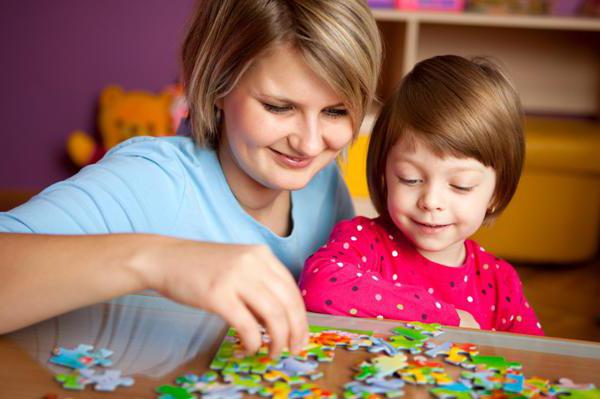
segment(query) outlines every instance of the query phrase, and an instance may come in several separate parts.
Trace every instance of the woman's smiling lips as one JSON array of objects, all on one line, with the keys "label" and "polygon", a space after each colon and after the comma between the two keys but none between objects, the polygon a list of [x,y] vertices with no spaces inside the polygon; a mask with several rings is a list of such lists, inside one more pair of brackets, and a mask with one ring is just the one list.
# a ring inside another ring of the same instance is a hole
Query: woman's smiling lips
[{"label": "woman's smiling lips", "polygon": [[300,157],[288,155],[286,154],[270,148],[274,155],[276,160],[277,161],[284,166],[288,168],[297,169],[301,169],[307,167],[313,161],[314,157]]}]

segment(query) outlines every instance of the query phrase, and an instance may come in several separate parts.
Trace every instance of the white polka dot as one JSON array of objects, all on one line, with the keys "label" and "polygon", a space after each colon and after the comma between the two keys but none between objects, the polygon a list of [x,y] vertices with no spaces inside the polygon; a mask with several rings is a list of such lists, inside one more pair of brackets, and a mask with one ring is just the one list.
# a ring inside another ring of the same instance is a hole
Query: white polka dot
[{"label": "white polka dot", "polygon": [[514,319],[514,315],[511,315],[509,319],[510,322],[511,320],[511,323]]},{"label": "white polka dot", "polygon": [[402,284],[398,282],[394,284],[396,287],[402,287]]},{"label": "white polka dot", "polygon": [[485,249],[482,247],[480,247],[480,250],[483,252],[485,252]]},{"label": "white polka dot", "polygon": [[498,264],[495,265],[497,270],[498,269],[500,268],[500,265]]},{"label": "white polka dot", "polygon": [[378,281],[378,280],[377,276],[374,276],[373,274],[372,278],[373,280]]},{"label": "white polka dot", "polygon": [[542,328],[540,323],[538,322],[537,321],[536,325],[540,330]]},{"label": "white polka dot", "polygon": [[362,257],[361,259],[364,264],[365,262],[366,264],[367,260],[366,256],[362,256]]},{"label": "white polka dot", "polygon": [[395,250],[392,251],[392,256],[395,257],[399,256],[398,255],[398,252]]},{"label": "white polka dot", "polygon": [[468,277],[466,274],[464,277],[464,282],[467,283],[468,281]]},{"label": "white polka dot", "polygon": [[505,324],[506,324],[506,319],[504,318],[502,318],[502,323]]},{"label": "white polka dot", "polygon": [[344,243],[343,246],[343,248],[347,250],[348,248],[349,250],[349,244],[348,243]]},{"label": "white polka dot", "polygon": [[306,296],[307,292],[306,289],[303,289],[301,292],[302,296]]},{"label": "white polka dot", "polygon": [[475,256],[472,252],[471,257],[474,258],[475,258]]},{"label": "white polka dot", "polygon": [[435,306],[439,309],[443,308],[442,307],[440,303],[439,302],[435,302]]},{"label": "white polka dot", "polygon": [[333,263],[337,262],[336,261],[336,260],[332,258],[329,260]]},{"label": "white polka dot", "polygon": [[496,329],[494,328],[490,329],[493,331],[496,331]]},{"label": "white polka dot", "polygon": [[376,318],[380,320],[383,320],[385,318],[381,315],[377,315]]},{"label": "white polka dot", "polygon": [[496,306],[494,305],[491,306],[491,310],[493,313],[496,309]]},{"label": "white polka dot", "polygon": [[350,238],[352,241],[356,241],[358,239],[354,236],[350,236],[352,237]]},{"label": "white polka dot", "polygon": [[342,262],[338,262],[337,264],[340,268],[344,266],[344,263]]},{"label": "white polka dot", "polygon": [[473,298],[470,296],[468,296],[467,299],[468,302],[471,303],[473,302]]},{"label": "white polka dot", "polygon": [[486,270],[490,269],[489,268],[489,266],[487,263],[483,265],[483,269]]},{"label": "white polka dot", "polygon": [[428,293],[432,295],[434,293],[434,289],[433,288],[429,288],[428,291]]},{"label": "white polka dot", "polygon": [[392,276],[392,280],[396,281],[398,277],[397,274],[393,274]]},{"label": "white polka dot", "polygon": [[394,237],[392,235],[388,235],[388,236],[390,240],[394,240]]},{"label": "white polka dot", "polygon": [[359,272],[357,273],[356,274],[357,277],[362,277],[362,273]]},{"label": "white polka dot", "polygon": [[356,227],[358,231],[362,231],[363,230],[363,226],[361,225],[357,225],[357,227]]},{"label": "white polka dot", "polygon": [[382,300],[382,296],[380,294],[376,294],[375,296],[375,300],[377,301],[381,301]]},{"label": "white polka dot", "polygon": [[357,310],[353,308],[349,310],[349,313],[353,315],[356,315],[357,314]]},{"label": "white polka dot", "polygon": [[313,268],[313,273],[318,273],[319,272],[319,268],[315,268],[314,270]]},{"label": "white polka dot", "polygon": [[516,322],[520,322],[522,321],[522,317],[521,315],[517,315],[516,320],[518,321]]},{"label": "white polka dot", "polygon": [[528,302],[525,302],[525,307],[527,308],[531,307],[530,306]]},{"label": "white polka dot", "polygon": [[327,244],[325,244],[321,247],[323,248],[327,248]]}]

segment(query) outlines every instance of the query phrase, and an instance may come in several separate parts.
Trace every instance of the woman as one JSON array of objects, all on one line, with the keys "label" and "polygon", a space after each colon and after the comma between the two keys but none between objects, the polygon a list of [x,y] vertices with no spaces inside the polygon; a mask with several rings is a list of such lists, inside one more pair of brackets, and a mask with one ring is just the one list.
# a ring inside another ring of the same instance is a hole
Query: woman
[{"label": "woman", "polygon": [[115,148],[100,162],[47,189],[22,206],[0,216],[0,252],[4,254],[0,270],[0,332],[6,332],[73,309],[143,289],[153,289],[178,302],[217,313],[239,331],[246,348],[253,353],[260,345],[259,323],[265,325],[272,338],[271,351],[276,356],[284,346],[298,352],[307,338],[307,320],[293,276],[298,274],[305,257],[323,243],[336,221],[353,215],[349,197],[333,160],[355,135],[374,94],[380,65],[381,47],[376,25],[367,6],[362,0],[221,0],[200,2],[183,47],[183,78],[190,109],[191,137],[131,139]]}]

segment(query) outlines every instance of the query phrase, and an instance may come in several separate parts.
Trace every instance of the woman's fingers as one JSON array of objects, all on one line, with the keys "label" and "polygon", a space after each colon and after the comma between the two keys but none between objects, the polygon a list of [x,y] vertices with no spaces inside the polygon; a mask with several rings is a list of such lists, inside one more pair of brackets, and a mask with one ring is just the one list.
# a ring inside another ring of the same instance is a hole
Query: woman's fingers
[{"label": "woman's fingers", "polygon": [[245,302],[240,298],[236,296],[222,302],[222,308],[214,309],[231,327],[235,328],[239,335],[243,345],[247,353],[252,354],[256,353],[262,344],[262,340],[260,328],[258,321],[248,308]]},{"label": "woman's fingers", "polygon": [[278,356],[284,348],[288,346],[290,334],[290,327],[288,317],[285,309],[282,303],[273,292],[271,287],[273,282],[269,283],[261,281],[257,284],[245,284],[242,292],[240,292],[241,299],[245,302],[257,319],[261,320],[264,324],[269,334],[271,340],[270,347],[270,355],[274,357]]}]

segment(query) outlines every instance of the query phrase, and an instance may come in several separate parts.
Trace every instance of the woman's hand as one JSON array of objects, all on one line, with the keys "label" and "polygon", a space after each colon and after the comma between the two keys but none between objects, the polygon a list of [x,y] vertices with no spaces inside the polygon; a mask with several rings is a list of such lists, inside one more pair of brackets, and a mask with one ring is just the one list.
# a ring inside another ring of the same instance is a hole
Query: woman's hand
[{"label": "woman's hand", "polygon": [[456,310],[460,319],[460,322],[459,327],[463,327],[476,329],[480,329],[480,326],[473,316],[468,312],[463,310],[458,309]]},{"label": "woman's hand", "polygon": [[308,342],[308,326],[304,304],[294,278],[266,246],[208,243],[159,237],[160,244],[150,251],[150,259],[145,255],[136,263],[136,269],[149,287],[178,302],[218,314],[238,331],[244,346],[249,353],[255,353],[261,345],[260,324],[265,326],[271,338],[270,351],[271,356],[277,356],[285,346],[295,353],[299,352]]}]

